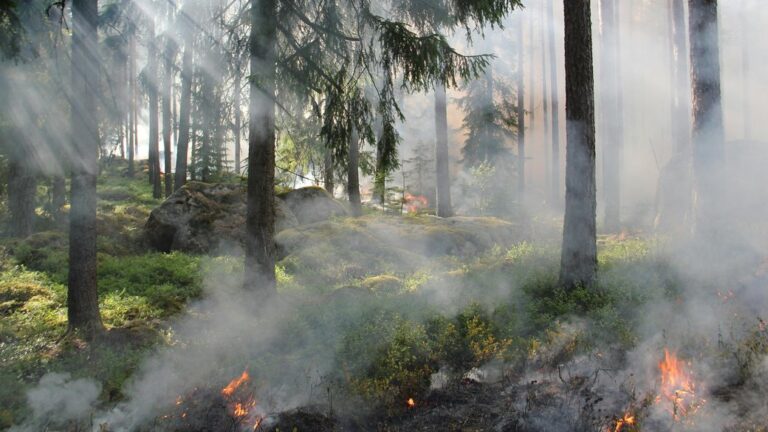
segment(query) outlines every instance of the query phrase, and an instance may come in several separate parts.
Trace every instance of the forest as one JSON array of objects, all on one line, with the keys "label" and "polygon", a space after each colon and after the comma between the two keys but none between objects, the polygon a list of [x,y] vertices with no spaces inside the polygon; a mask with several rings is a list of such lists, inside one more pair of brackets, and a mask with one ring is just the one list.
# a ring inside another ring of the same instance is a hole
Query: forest
[{"label": "forest", "polygon": [[756,34],[768,21],[768,8],[759,0],[79,0],[0,0],[0,381],[0,429],[15,432],[295,432],[367,431],[514,432],[768,432],[768,136],[766,84],[768,40]]}]

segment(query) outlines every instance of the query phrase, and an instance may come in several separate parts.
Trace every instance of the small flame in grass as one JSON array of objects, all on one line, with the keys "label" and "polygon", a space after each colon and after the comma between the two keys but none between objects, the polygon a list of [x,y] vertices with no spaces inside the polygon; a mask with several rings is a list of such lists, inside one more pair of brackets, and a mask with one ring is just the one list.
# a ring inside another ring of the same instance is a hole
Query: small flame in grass
[{"label": "small flame in grass", "polygon": [[659,367],[661,374],[661,386],[660,395],[657,399],[657,403],[666,401],[671,403],[670,411],[675,421],[680,421],[685,417],[697,411],[703,404],[705,400],[697,398],[695,383],[689,369],[691,363],[686,363],[678,359],[676,355],[665,348],[664,353],[664,360],[659,363]]},{"label": "small flame in grass", "polygon": [[428,207],[429,203],[427,197],[422,195],[413,195],[406,192],[404,197],[404,201],[405,209],[407,213],[416,213],[420,210]]},{"label": "small flame in grass", "polygon": [[263,419],[262,417],[254,412],[257,405],[257,399],[242,385],[250,381],[250,377],[246,370],[241,375],[231,380],[221,391],[222,396],[227,400],[227,405],[231,416],[239,425],[251,428],[250,430],[257,430]]},{"label": "small flame in grass", "polygon": [[634,415],[630,413],[625,413],[622,418],[617,418],[615,421],[615,427],[612,432],[621,432],[626,431],[625,426],[631,426],[635,424],[636,420]]},{"label": "small flame in grass", "polygon": [[232,416],[238,419],[243,418],[249,415],[250,411],[257,405],[255,399],[251,398],[243,402],[235,402],[232,408]]},{"label": "small flame in grass", "polygon": [[409,398],[406,403],[408,408],[414,408],[416,405],[415,401],[413,398]]},{"label": "small flame in grass", "polygon": [[238,377],[229,382],[230,383],[221,390],[221,394],[226,397],[230,396],[243,384],[249,381],[250,377],[247,371],[243,371],[243,373]]}]

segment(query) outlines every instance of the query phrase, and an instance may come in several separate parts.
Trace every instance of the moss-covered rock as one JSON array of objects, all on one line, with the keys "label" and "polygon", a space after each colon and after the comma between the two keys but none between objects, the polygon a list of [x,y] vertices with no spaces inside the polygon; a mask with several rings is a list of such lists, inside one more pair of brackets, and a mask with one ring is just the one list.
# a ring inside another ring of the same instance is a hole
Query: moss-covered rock
[{"label": "moss-covered rock", "polygon": [[293,190],[279,194],[278,198],[285,202],[297,219],[299,224],[308,224],[323,221],[335,217],[347,216],[349,211],[339,202],[334,199],[325,189],[314,186],[309,186]]},{"label": "moss-covered rock", "polygon": [[404,287],[403,281],[398,277],[391,275],[378,275],[376,276],[372,276],[367,278],[362,281],[362,287],[374,293],[384,295],[398,294]]},{"label": "moss-covered rock", "polygon": [[[244,188],[237,184],[210,184],[199,182],[188,182],[185,186],[179,189],[158,207],[151,211],[145,227],[146,239],[153,248],[165,252],[176,250],[198,253],[210,252],[215,250],[239,245],[245,235],[246,196]],[[276,231],[296,226],[298,222],[288,206],[281,200],[276,200]]]},{"label": "moss-covered rock", "polygon": [[295,275],[295,283],[305,287],[315,287],[323,291],[350,285],[358,285],[368,278],[389,275],[396,278],[410,274],[417,270],[435,264],[434,258],[472,257],[483,253],[497,246],[508,247],[527,237],[518,225],[493,218],[464,218],[408,217],[368,215],[360,218],[341,218],[297,227],[280,232],[276,237],[278,249],[278,259],[287,272]]}]

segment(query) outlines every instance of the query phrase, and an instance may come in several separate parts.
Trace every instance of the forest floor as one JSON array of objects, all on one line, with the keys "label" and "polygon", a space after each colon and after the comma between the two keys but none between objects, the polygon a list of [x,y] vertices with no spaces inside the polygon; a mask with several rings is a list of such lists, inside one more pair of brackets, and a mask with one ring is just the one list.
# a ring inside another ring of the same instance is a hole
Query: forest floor
[{"label": "forest floor", "polygon": [[[84,421],[104,430],[185,431],[225,430],[548,431],[766,430],[768,334],[752,293],[768,285],[768,266],[761,258],[748,262],[726,278],[695,280],[673,263],[668,245],[653,236],[622,234],[599,238],[600,285],[595,289],[561,290],[557,285],[558,265],[557,230],[548,231],[549,222],[539,221],[532,240],[504,244],[463,256],[444,256],[416,263],[407,249],[375,255],[376,245],[366,244],[364,254],[321,235],[306,240],[278,263],[279,304],[266,311],[238,287],[243,260],[239,257],[150,252],[141,236],[150,211],[161,202],[152,198],[147,178],[125,179],[120,165],[106,168],[99,180],[99,285],[102,316],[108,331],[106,339],[92,345],[72,334],[64,338],[66,324],[67,234],[40,209],[38,233],[24,239],[3,239],[0,243],[0,429],[25,424],[20,430],[85,430]],[[55,392],[81,380],[97,383],[92,400],[85,400],[88,419],[67,417],[67,395]],[[357,221],[341,219],[333,223],[361,229]],[[227,395],[227,383],[238,376],[242,378]],[[370,213],[367,222],[392,218]],[[419,217],[428,228],[430,217]]]}]

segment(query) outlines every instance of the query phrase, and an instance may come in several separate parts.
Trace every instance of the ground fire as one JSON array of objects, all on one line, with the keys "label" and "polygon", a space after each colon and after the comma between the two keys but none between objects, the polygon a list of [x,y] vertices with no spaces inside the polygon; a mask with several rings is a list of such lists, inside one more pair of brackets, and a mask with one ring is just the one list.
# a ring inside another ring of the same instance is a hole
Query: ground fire
[{"label": "ground fire", "polygon": [[407,213],[418,213],[423,209],[428,208],[429,202],[426,196],[420,195],[413,195],[407,192],[406,191],[404,198],[404,207]]},{"label": "ground fire", "polygon": [[682,362],[676,355],[665,348],[664,353],[664,359],[659,362],[659,366],[661,377],[661,386],[656,402],[660,404],[666,410],[670,412],[674,421],[682,421],[695,412],[705,403],[705,400],[698,397],[696,393],[696,386],[690,370],[690,363]]},{"label": "ground fire", "polygon": [[635,416],[630,413],[625,413],[622,417],[615,420],[615,427],[610,432],[629,432],[629,428],[636,424]]},{"label": "ground fire", "polygon": [[231,380],[220,392],[227,402],[228,411],[232,418],[242,426],[251,430],[255,430],[261,423],[262,417],[253,413],[257,405],[257,401],[251,392],[243,386],[250,381],[250,377],[247,371],[243,371],[241,375]]}]

